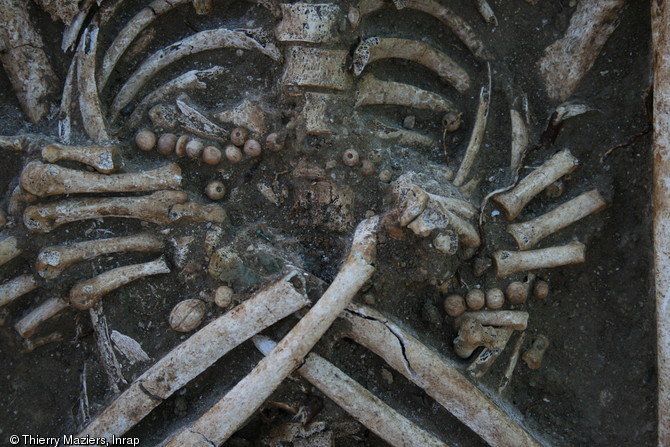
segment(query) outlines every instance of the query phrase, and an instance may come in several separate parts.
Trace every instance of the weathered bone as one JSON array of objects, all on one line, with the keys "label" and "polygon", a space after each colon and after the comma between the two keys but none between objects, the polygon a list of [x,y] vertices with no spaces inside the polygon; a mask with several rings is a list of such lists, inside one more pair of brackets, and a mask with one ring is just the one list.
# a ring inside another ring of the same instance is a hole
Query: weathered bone
[{"label": "weathered bone", "polygon": [[69,161],[74,161],[85,164],[94,168],[99,172],[103,174],[110,174],[118,170],[121,166],[122,162],[120,154],[117,147],[113,146],[69,146],[57,144],[50,144],[42,149],[41,155],[44,160],[51,163],[64,160]]},{"label": "weathered bone", "polygon": [[526,332],[522,332],[517,339],[512,351],[512,355],[510,357],[508,365],[500,382],[498,393],[501,394],[509,384],[519,359],[522,346],[526,336]]},{"label": "weathered bone", "polygon": [[[334,365],[316,354],[309,353],[302,365],[296,372],[304,378],[369,429],[392,446],[397,447],[447,447],[447,445],[400,414]],[[256,346],[264,355],[268,355],[277,343],[267,337],[257,336],[252,339]]]},{"label": "weathered bone", "polygon": [[543,357],[550,343],[548,338],[543,335],[539,335],[533,342],[531,346],[521,357],[530,369],[539,369],[541,365]]},{"label": "weathered bone", "polygon": [[66,52],[74,46],[80,33],[81,29],[90,9],[95,2],[95,0],[85,0],[81,6],[73,21],[66,26],[63,32],[61,47],[62,51]]},{"label": "weathered bone", "polygon": [[519,447],[540,447],[539,443],[507,414],[466,378],[448,360],[441,357],[398,326],[376,311],[365,306],[349,305],[347,310],[341,316],[350,324],[347,336],[381,357],[392,367],[421,388],[441,405],[491,445],[503,445]]},{"label": "weathered bone", "polygon": [[515,272],[535,270],[545,268],[551,268],[566,265],[584,262],[586,246],[579,242],[573,242],[566,245],[546,248],[542,249],[519,252],[515,252],[503,250],[496,251],[492,256],[496,264],[498,277],[505,277]]},{"label": "weathered bone", "polygon": [[10,261],[19,255],[22,251],[19,247],[17,237],[11,236],[0,241],[0,266]]},{"label": "weathered bone", "polygon": [[371,74],[365,74],[358,85],[355,107],[359,107],[369,105],[380,105],[385,104],[400,105],[420,109],[426,109],[438,112],[443,112],[456,111],[455,106],[449,101],[438,94],[415,87],[404,83],[388,81],[381,81]]},{"label": "weathered bone", "polygon": [[48,96],[54,94],[59,83],[44,50],[44,45],[40,35],[33,26],[32,21],[28,13],[28,4],[22,0],[0,0],[0,11],[2,11],[2,25],[0,29],[0,60],[9,78],[24,113],[30,122],[37,123],[49,110]]},{"label": "weathered bone", "polygon": [[104,175],[65,168],[54,164],[46,164],[35,161],[28,164],[22,173],[20,183],[24,190],[39,197],[45,197],[62,194],[93,193],[136,192],[153,191],[168,188],[180,188],[182,179],[181,169],[178,165],[173,163],[154,170],[134,173],[109,175]]},{"label": "weathered bone", "polygon": [[521,223],[508,225],[507,230],[516,240],[520,249],[523,250],[530,248],[546,237],[566,227],[591,214],[602,210],[606,205],[606,203],[596,188],[561,205],[553,210],[530,221]]},{"label": "weathered bone", "polygon": [[112,347],[106,318],[103,311],[102,303],[98,301],[95,305],[88,309],[91,322],[95,336],[98,354],[101,365],[107,376],[109,385],[111,390],[114,394],[118,394],[119,390],[119,384],[125,385],[127,382],[122,373],[121,366],[116,356]]},{"label": "weathered bone", "polygon": [[40,337],[36,339],[29,339],[23,340],[23,343],[21,345],[21,353],[29,353],[40,347],[41,347],[47,344],[63,341],[64,337],[60,332],[54,332],[46,336]]},{"label": "weathered bone", "polygon": [[91,308],[105,295],[131,282],[143,277],[171,272],[163,257],[158,259],[150,262],[125,266],[113,269],[103,273],[89,280],[79,283],[72,288],[69,293],[69,299],[71,304],[75,307],[81,310],[87,310]]},{"label": "weathered bone", "polygon": [[342,10],[336,4],[282,3],[281,8],[282,20],[277,26],[275,30],[275,35],[280,42],[287,42],[326,43],[339,40],[338,26],[342,15]]},{"label": "weathered bone", "polygon": [[545,51],[544,57],[539,61],[539,70],[544,81],[549,96],[553,99],[564,101],[570,97],[586,72],[592,67],[603,46],[619,24],[618,16],[627,0],[586,0],[580,1],[570,20],[570,24],[563,38],[550,45]]},{"label": "weathered bone", "polygon": [[470,79],[468,73],[447,55],[427,44],[419,41],[397,38],[373,37],[361,42],[355,50],[353,59],[354,75],[359,76],[368,64],[384,59],[393,58],[403,59],[415,62],[425,66],[433,71],[463,94],[470,86]]},{"label": "weathered bone", "polygon": [[310,303],[299,285],[295,284],[300,278],[296,272],[291,272],[278,281],[265,288],[243,303],[210,323],[175,348],[135,380],[128,389],[98,415],[78,436],[103,437],[120,436],[140,421],[165,399],[184,386],[235,347],[262,330]]},{"label": "weathered bone", "polygon": [[199,32],[154,53],[141,64],[130,76],[114,99],[110,109],[110,114],[112,121],[116,119],[121,109],[125,107],[147,82],[152,77],[159,71],[168,65],[177,61],[187,56],[205,51],[229,47],[250,50],[256,50],[276,61],[281,60],[281,52],[271,43],[263,44],[250,37],[244,32],[225,29],[213,29]]},{"label": "weathered bone", "polygon": [[26,147],[26,138],[22,134],[17,136],[0,136],[0,149],[4,150],[19,151],[23,151]]},{"label": "weathered bone", "polygon": [[99,29],[95,24],[91,24],[84,32],[81,38],[81,42],[77,51],[77,81],[79,92],[79,108],[82,119],[82,123],[86,132],[91,139],[97,143],[105,142],[110,140],[105,121],[103,117],[95,76],[97,48],[97,41]]},{"label": "weathered bone", "polygon": [[462,358],[469,358],[475,350],[482,346],[492,351],[500,347],[501,339],[508,338],[503,341],[506,343],[513,329],[505,327],[498,328],[485,325],[471,318],[467,318],[459,322],[459,329],[458,336],[454,341],[454,350],[457,355]]},{"label": "weathered bone", "polygon": [[516,110],[510,108],[510,113],[512,132],[511,152],[510,169],[514,173],[520,163],[524,151],[529,143],[528,129],[520,113]]},{"label": "weathered bone", "polygon": [[315,47],[291,46],[286,52],[285,68],[281,80],[281,84],[287,86],[312,87],[324,88],[336,90],[349,90],[352,85],[352,77],[347,71],[345,66],[348,55],[348,50],[330,49]]},{"label": "weathered bone", "polygon": [[159,238],[147,233],[130,236],[79,242],[71,245],[52,246],[42,249],[37,258],[36,265],[36,272],[45,279],[52,279],[57,277],[68,267],[73,264],[100,256],[115,253],[128,251],[145,252],[155,252],[163,249],[163,243]]},{"label": "weathered bone", "polygon": [[179,191],[159,191],[151,195],[138,197],[90,198],[80,199],[70,199],[43,205],[28,206],[24,212],[23,219],[25,226],[32,232],[47,233],[64,224],[82,220],[95,219],[107,217],[119,217],[139,219],[147,222],[159,224],[166,224],[170,222],[169,211],[172,205],[185,202],[189,197],[183,192]]},{"label": "weathered bone", "polygon": [[331,285],[313,307],[257,366],[216,404],[193,424],[173,436],[165,445],[169,446],[200,445],[204,446],[219,445],[229,438],[270,395],[283,380],[294,370],[374,272],[374,265],[376,254],[376,228],[380,218],[376,216],[365,220],[356,228],[350,254]]},{"label": "weathered bone", "polygon": [[474,0],[477,8],[480,14],[486,23],[494,26],[498,26],[498,21],[491,7],[486,0]]},{"label": "weathered bone", "polygon": [[492,198],[506,213],[508,220],[512,220],[517,217],[526,204],[548,186],[563,176],[573,171],[578,165],[578,160],[571,154],[569,150],[565,149],[555,155],[526,177],[519,182],[513,189],[494,196]]},{"label": "weathered bone", "polygon": [[204,135],[209,139],[213,139],[221,141],[225,141],[228,136],[228,132],[210,120],[186,102],[186,95],[181,95],[176,101],[177,107],[191,125],[188,127],[196,128],[199,130],[198,135]]},{"label": "weathered bone", "polygon": [[496,332],[494,343],[489,347],[484,347],[467,368],[468,373],[473,377],[478,379],[484,376],[498,357],[502,354],[514,330],[511,328],[494,328]]},{"label": "weathered bone", "polygon": [[28,338],[32,336],[38,328],[40,324],[56,315],[69,306],[67,300],[60,298],[49,298],[43,302],[20,320],[14,325],[15,330],[17,331],[22,338]]},{"label": "weathered bone", "polygon": [[259,104],[245,99],[239,104],[232,109],[221,112],[214,115],[218,120],[224,123],[231,123],[239,127],[247,128],[252,133],[263,135],[267,133],[266,118],[267,113]]},{"label": "weathered bone", "polygon": [[462,186],[465,182],[473,165],[482,143],[485,133],[491,97],[490,87],[483,87],[480,92],[480,98],[474,125],[471,136],[465,154],[455,178],[453,182],[454,186]]},{"label": "weathered bone", "polygon": [[[71,133],[72,116],[75,112],[74,102],[75,90],[75,86],[77,82],[77,72],[78,56],[79,50],[77,50],[70,63],[63,87],[61,103],[60,104],[58,126],[58,135],[61,140],[66,143],[71,143],[72,131]],[[79,45],[83,45],[83,41],[80,41]]]},{"label": "weathered bone", "polygon": [[0,308],[12,302],[22,296],[30,292],[38,287],[38,283],[32,275],[26,274],[14,278],[0,285]]},{"label": "weathered bone", "polygon": [[460,328],[463,323],[468,319],[473,320],[485,326],[509,327],[516,330],[524,330],[526,329],[529,316],[528,312],[522,311],[495,311],[487,310],[485,311],[476,311],[466,312],[456,319],[455,324],[457,328]]},{"label": "weathered bone", "polygon": [[184,219],[196,222],[204,222],[223,223],[227,221],[227,215],[225,211],[221,206],[214,204],[203,205],[193,202],[188,202],[186,203],[173,205],[170,211],[169,216],[171,221],[177,221]]}]

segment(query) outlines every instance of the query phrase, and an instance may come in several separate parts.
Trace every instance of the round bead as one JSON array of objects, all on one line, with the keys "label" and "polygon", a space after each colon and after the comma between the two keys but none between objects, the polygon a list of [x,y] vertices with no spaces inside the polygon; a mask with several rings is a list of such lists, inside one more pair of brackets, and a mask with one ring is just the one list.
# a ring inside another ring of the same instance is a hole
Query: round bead
[{"label": "round bead", "polygon": [[186,147],[188,142],[190,138],[186,135],[181,135],[177,140],[175,147],[175,152],[178,157],[182,157],[186,155]]},{"label": "round bead", "polygon": [[228,160],[233,163],[235,163],[239,162],[243,160],[244,156],[241,150],[237,147],[233,145],[228,145],[225,149],[225,155]]},{"label": "round bead", "polygon": [[352,167],[358,164],[359,160],[359,155],[357,151],[353,149],[347,149],[343,154],[342,159],[344,164],[350,167]]},{"label": "round bead", "polygon": [[248,136],[248,131],[244,128],[240,127],[236,127],[231,131],[230,138],[231,142],[236,146],[240,147],[243,146]]},{"label": "round bead", "polygon": [[453,317],[457,317],[464,313],[466,309],[466,304],[463,298],[460,295],[454,294],[446,297],[444,303],[444,307],[445,311],[449,316]]},{"label": "round bead", "polygon": [[385,183],[389,183],[390,182],[392,178],[392,172],[386,169],[384,170],[382,170],[379,175],[379,180]]},{"label": "round bead", "polygon": [[186,148],[186,152],[189,157],[194,158],[200,158],[204,148],[204,145],[202,141],[198,139],[192,139],[187,143]]},{"label": "round bead", "polygon": [[490,309],[495,310],[502,308],[504,304],[505,298],[503,291],[497,288],[493,288],[486,292],[486,307]]},{"label": "round bead", "polygon": [[143,130],[138,133],[135,138],[135,142],[138,148],[143,151],[151,151],[155,147],[157,139],[155,133],[149,130]]},{"label": "round bead", "polygon": [[176,146],[177,140],[177,136],[171,133],[167,133],[160,136],[157,143],[157,150],[160,154],[165,156],[169,155],[174,152]]},{"label": "round bead", "polygon": [[370,176],[374,175],[375,171],[375,166],[373,162],[367,159],[362,162],[361,171],[361,173],[365,176]]},{"label": "round bead", "polygon": [[507,298],[511,304],[521,304],[525,303],[528,297],[528,289],[527,285],[518,281],[516,281],[509,284],[506,290],[506,294]]},{"label": "round bead", "polygon": [[485,298],[485,293],[480,289],[471,289],[466,296],[466,302],[469,308],[473,310],[478,310],[484,307],[485,303],[486,303]]},{"label": "round bead", "polygon": [[213,181],[208,183],[205,189],[205,193],[209,199],[214,200],[221,200],[225,195],[226,190],[224,184],[220,181]]},{"label": "round bead", "polygon": [[539,280],[534,283],[533,293],[536,298],[540,299],[544,299],[548,297],[549,291],[549,285],[546,281],[540,280]]},{"label": "round bead", "polygon": [[202,158],[205,163],[211,165],[218,165],[222,158],[221,150],[214,146],[206,146],[203,151]]},{"label": "round bead", "polygon": [[243,149],[245,154],[251,157],[257,157],[261,155],[262,149],[260,144],[257,140],[253,139],[249,139],[244,143],[244,147]]}]

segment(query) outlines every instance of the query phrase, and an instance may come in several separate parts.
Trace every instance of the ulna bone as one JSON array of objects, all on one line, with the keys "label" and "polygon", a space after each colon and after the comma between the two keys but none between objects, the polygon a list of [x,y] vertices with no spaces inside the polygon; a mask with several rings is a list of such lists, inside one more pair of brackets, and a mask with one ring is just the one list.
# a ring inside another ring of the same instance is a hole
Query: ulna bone
[{"label": "ulna bone", "polygon": [[496,251],[492,256],[496,264],[498,277],[505,277],[516,272],[528,271],[545,268],[551,268],[566,265],[584,262],[586,246],[579,242],[573,242],[566,245],[534,250],[523,251],[517,252],[513,251],[501,250]]}]

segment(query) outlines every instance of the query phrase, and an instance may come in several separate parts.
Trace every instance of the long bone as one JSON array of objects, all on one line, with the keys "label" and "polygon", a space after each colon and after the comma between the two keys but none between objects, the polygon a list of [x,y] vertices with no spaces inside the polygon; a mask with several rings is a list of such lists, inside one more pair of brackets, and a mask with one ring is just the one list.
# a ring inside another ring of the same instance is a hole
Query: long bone
[{"label": "long bone", "polygon": [[266,287],[238,306],[213,321],[176,347],[135,380],[131,385],[106,408],[96,416],[78,436],[105,437],[120,436],[140,421],[164,400],[172,395],[234,348],[260,331],[300,309],[310,304],[299,283],[299,274],[294,271]]},{"label": "long bone", "polygon": [[485,311],[476,311],[466,312],[456,319],[455,325],[458,329],[467,320],[473,320],[485,326],[509,327],[516,330],[522,330],[526,329],[529,316],[528,312],[522,311],[495,311],[487,310]]},{"label": "long bone", "polygon": [[491,85],[489,76],[489,86],[481,88],[479,104],[476,115],[475,122],[469,142],[463,159],[453,182],[454,186],[463,186],[473,165],[482,143],[484,137],[487,121],[491,96]]},{"label": "long bone", "polygon": [[114,217],[133,218],[156,224],[166,224],[170,222],[169,212],[172,205],[185,202],[188,198],[185,192],[178,191],[159,191],[148,196],[130,197],[70,199],[43,205],[28,206],[24,212],[23,219],[25,225],[31,232],[47,233],[64,224],[82,220],[95,219],[107,217]]},{"label": "long bone", "polygon": [[350,253],[338,274],[321,298],[279,343],[268,356],[264,357],[255,368],[206,413],[193,424],[178,433],[166,442],[166,446],[203,446],[220,445],[234,433],[262,404],[278,386],[300,363],[337,317],[351,301],[355,295],[375,271],[374,263],[376,256],[376,234],[379,217],[375,216],[361,222],[355,232]]},{"label": "long bone", "polygon": [[145,60],[130,76],[114,99],[110,109],[111,121],[115,120],[122,108],[124,108],[141,89],[151,77],[166,66],[187,56],[205,51],[229,47],[250,50],[256,50],[276,61],[281,60],[281,52],[272,44],[265,44],[260,43],[241,31],[233,31],[226,29],[213,29],[199,32],[158,51]]},{"label": "long bone", "polygon": [[498,26],[498,21],[491,7],[486,0],[474,0],[477,8],[480,14],[485,21],[487,23],[494,26]]},{"label": "long bone", "polygon": [[77,50],[77,83],[79,91],[79,108],[82,119],[82,123],[86,132],[91,139],[98,143],[109,141],[110,137],[107,131],[107,127],[102,112],[95,76],[97,48],[97,41],[99,29],[96,24],[91,24],[85,30],[81,38],[80,44]]},{"label": "long bone", "polygon": [[511,151],[510,170],[514,173],[521,161],[522,155],[529,143],[528,129],[520,113],[514,109],[510,109],[510,115],[512,131]]},{"label": "long bone", "polygon": [[498,277],[505,277],[515,272],[535,270],[545,268],[550,268],[577,263],[581,263],[585,261],[585,252],[586,246],[578,242],[573,242],[566,245],[519,252],[515,252],[504,250],[497,250],[492,256],[496,264]]},{"label": "long bone", "polygon": [[576,169],[578,165],[578,160],[571,154],[569,150],[565,149],[555,155],[526,177],[519,182],[513,189],[494,196],[492,198],[505,212],[508,220],[512,220],[517,217],[523,208],[538,194],[548,186],[560,178]]},{"label": "long bone", "polygon": [[350,305],[341,317],[350,324],[347,336],[378,355],[397,371],[421,388],[441,405],[491,445],[523,447],[540,447],[539,443],[504,411],[459,372],[448,360],[441,357],[404,330],[373,309],[357,305]]},{"label": "long bone", "polygon": [[67,300],[60,298],[49,298],[42,303],[28,314],[15,323],[14,327],[18,334],[23,338],[29,338],[35,333],[40,324],[56,315],[69,306],[69,304]]},{"label": "long bone", "polygon": [[181,169],[178,165],[173,163],[154,170],[123,174],[107,175],[87,172],[65,168],[54,164],[45,164],[38,161],[34,161],[29,163],[23,171],[20,180],[21,187],[26,191],[39,197],[45,197],[62,194],[94,193],[141,192],[181,187]]},{"label": "long bone", "polygon": [[546,237],[564,228],[589,215],[597,212],[603,209],[607,204],[600,194],[597,189],[593,189],[559,206],[553,210],[530,221],[508,225],[507,232],[515,238],[520,249],[523,250],[530,248]]},{"label": "long bone", "polygon": [[[334,365],[316,354],[310,352],[300,368],[295,371],[373,432],[392,446],[397,447],[447,447],[447,445],[400,414]],[[253,340],[256,346],[264,355],[268,355],[277,343],[264,336],[256,336]]]},{"label": "long bone", "polygon": [[12,302],[22,296],[30,292],[38,287],[38,283],[33,276],[29,274],[25,274],[14,278],[0,285],[0,308]]},{"label": "long bone", "polygon": [[463,94],[470,86],[470,79],[467,72],[448,56],[424,42],[398,38],[372,37],[361,42],[355,50],[353,61],[354,75],[359,76],[368,64],[384,59],[395,58],[403,59],[415,62],[425,66],[433,71]]},{"label": "long bone", "polygon": [[57,277],[68,267],[79,262],[108,254],[128,251],[143,252],[155,252],[163,249],[163,242],[158,238],[148,233],[129,236],[79,242],[69,245],[53,246],[42,249],[38,255],[36,263],[36,271],[42,277],[49,280]]},{"label": "long bone", "polygon": [[120,154],[117,147],[113,146],[70,146],[58,144],[50,144],[42,149],[41,155],[43,159],[50,163],[54,163],[58,161],[74,161],[85,164],[92,167],[102,174],[110,174],[118,170],[121,166],[122,162]]},{"label": "long bone", "polygon": [[22,251],[19,247],[17,237],[11,236],[0,241],[0,266],[10,261],[19,255]]},{"label": "long bone", "polygon": [[131,282],[143,277],[171,272],[163,257],[153,261],[141,264],[135,264],[116,268],[105,272],[93,278],[75,285],[69,292],[69,299],[71,304],[75,307],[81,310],[87,310],[91,308],[105,295]]},{"label": "long bone", "polygon": [[371,74],[365,74],[358,85],[355,107],[359,107],[369,105],[378,105],[387,104],[400,105],[420,109],[426,109],[439,112],[443,112],[456,111],[455,106],[449,101],[438,94],[415,87],[404,83],[388,81],[381,81]]},{"label": "long bone", "polygon": [[188,202],[186,203],[173,205],[170,211],[169,216],[171,221],[178,221],[184,219],[196,222],[203,222],[224,223],[227,219],[227,215],[224,209],[220,206],[216,204],[212,204],[204,205],[193,202]]}]

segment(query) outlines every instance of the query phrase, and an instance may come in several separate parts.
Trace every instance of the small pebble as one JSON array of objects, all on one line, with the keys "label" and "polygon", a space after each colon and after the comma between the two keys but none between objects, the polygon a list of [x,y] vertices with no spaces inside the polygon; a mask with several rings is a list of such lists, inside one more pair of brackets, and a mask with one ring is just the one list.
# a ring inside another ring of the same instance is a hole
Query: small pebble
[{"label": "small pebble", "polygon": [[169,323],[173,330],[180,332],[189,332],[197,328],[201,324],[206,308],[205,304],[203,301],[196,299],[187,299],[177,304],[172,310],[169,317]]},{"label": "small pebble", "polygon": [[268,150],[275,152],[281,151],[284,147],[284,143],[280,139],[279,134],[275,132],[268,135],[266,139],[266,145]]},{"label": "small pebble", "polygon": [[135,138],[135,142],[138,148],[143,151],[151,151],[155,146],[157,141],[155,133],[149,130],[143,130],[138,133]]},{"label": "small pebble", "polygon": [[486,297],[484,292],[480,289],[471,289],[466,296],[466,302],[468,307],[473,310],[477,310],[481,309],[485,306],[486,302]]},{"label": "small pebble", "polygon": [[375,301],[375,296],[371,293],[366,293],[363,297],[363,301],[366,305],[373,306],[375,305],[376,299]]},{"label": "small pebble", "polygon": [[241,150],[237,147],[233,145],[228,145],[225,149],[225,155],[228,160],[233,163],[235,163],[239,162],[243,160],[244,156]]},{"label": "small pebble", "polygon": [[236,146],[240,147],[243,146],[247,139],[248,135],[248,131],[244,128],[240,127],[236,127],[231,131],[230,138],[231,142]]},{"label": "small pebble", "polygon": [[222,153],[217,147],[213,146],[206,146],[203,151],[202,158],[205,163],[211,165],[215,165],[219,164],[222,158]]},{"label": "small pebble", "polygon": [[232,300],[234,295],[233,289],[227,286],[221,286],[216,289],[215,296],[215,304],[221,308],[225,308],[232,304]]},{"label": "small pebble", "polygon": [[261,155],[262,149],[260,144],[257,140],[253,139],[249,139],[244,143],[244,147],[243,149],[245,154],[251,157],[257,157]]},{"label": "small pebble", "polygon": [[454,294],[447,297],[444,302],[444,307],[445,311],[449,316],[453,317],[457,317],[464,313],[466,309],[466,304],[464,299],[459,295]]},{"label": "small pebble", "polygon": [[167,134],[162,134],[158,140],[157,145],[157,152],[165,156],[172,154],[174,152],[177,140],[177,135],[170,133],[165,133]]},{"label": "small pebble", "polygon": [[207,185],[205,189],[205,193],[209,199],[217,201],[222,199],[225,195],[226,191],[224,184],[220,181],[212,181]]}]

